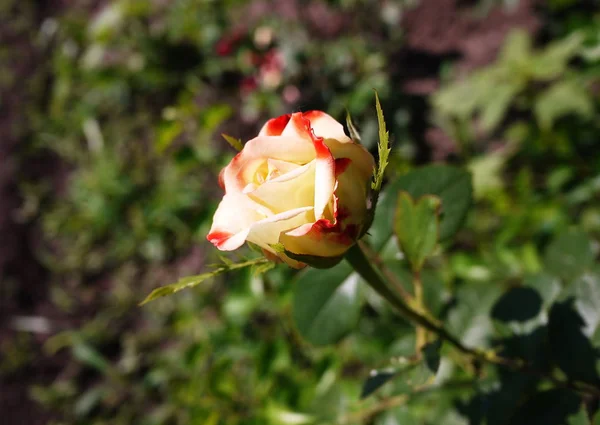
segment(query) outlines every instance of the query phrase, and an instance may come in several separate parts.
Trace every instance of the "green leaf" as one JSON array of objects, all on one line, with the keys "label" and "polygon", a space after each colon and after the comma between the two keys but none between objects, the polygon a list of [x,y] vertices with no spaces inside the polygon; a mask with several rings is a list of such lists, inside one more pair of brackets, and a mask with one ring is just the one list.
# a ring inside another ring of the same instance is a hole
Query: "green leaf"
[{"label": "green leaf", "polygon": [[585,272],[592,264],[594,260],[594,254],[592,248],[591,242],[585,233],[577,229],[570,229],[562,232],[552,241],[545,251],[544,260],[546,267],[549,272],[558,276],[567,281],[575,279]]},{"label": "green leaf", "polygon": [[481,104],[481,115],[480,120],[481,128],[487,132],[491,132],[495,130],[497,126],[501,123],[509,109],[516,95],[521,91],[522,87],[516,82],[512,82],[508,83],[499,83],[494,85],[489,88],[489,97],[487,102]]},{"label": "green leaf", "polygon": [[574,415],[572,415],[567,418],[568,420],[567,425],[590,425],[590,421],[587,414],[585,406],[582,406],[578,412]]},{"label": "green leaf", "polygon": [[573,283],[570,288],[570,292],[575,298],[575,305],[579,313],[585,322],[585,326],[583,329],[583,333],[590,338],[597,333],[600,328],[600,267],[596,267],[594,271],[584,274]]},{"label": "green leaf", "polygon": [[309,269],[302,272],[294,283],[293,306],[293,316],[297,329],[303,337],[313,344],[318,345],[332,344],[338,341],[354,328],[358,321],[362,304],[362,299],[359,286],[360,279],[357,273],[353,273],[351,267],[345,262],[327,270]]},{"label": "green leaf", "polygon": [[253,266],[257,266],[264,271],[263,266],[271,261],[265,258],[256,258],[245,262],[234,264],[224,264],[218,265],[216,269],[212,271],[198,275],[185,277],[179,280],[175,283],[154,289],[140,304],[140,306],[145,304],[158,298],[173,294],[181,290],[194,287],[209,279],[230,271]]},{"label": "green leaf", "polygon": [[563,302],[554,304],[549,314],[548,329],[549,349],[556,363],[570,379],[583,381],[594,384],[600,383],[600,379],[596,368],[596,364],[599,358],[598,352],[583,332],[585,326],[585,322],[573,306],[573,299],[571,298]]},{"label": "green leaf", "polygon": [[510,420],[510,425],[565,425],[569,417],[578,413],[581,405],[581,398],[575,393],[565,389],[554,389],[552,390],[540,392],[531,397],[524,403],[520,407]]},{"label": "green leaf", "polygon": [[233,137],[226,134],[221,134],[221,135],[232,147],[238,151],[241,151],[243,148],[243,144],[241,140],[242,139],[237,139]]},{"label": "green leaf", "polygon": [[451,308],[445,321],[449,331],[455,335],[460,337],[464,343],[473,346],[485,345],[489,340],[488,336],[492,333],[492,323],[489,317],[489,313],[494,303],[497,299],[499,295],[500,289],[497,285],[463,285],[458,288],[455,293],[455,298],[454,307]]},{"label": "green leaf", "polygon": [[434,250],[438,240],[439,224],[438,215],[441,203],[440,199],[432,195],[426,195],[422,197],[415,202],[408,192],[401,192],[398,196],[397,208],[394,223],[394,231],[398,239],[400,247],[415,271],[420,270],[425,260]]},{"label": "green leaf", "polygon": [[582,49],[584,38],[582,34],[574,31],[571,35],[561,40],[552,43],[542,52],[534,56],[530,62],[528,71],[534,79],[539,80],[547,81],[555,79],[566,71],[570,60],[578,54]]},{"label": "green leaf", "polygon": [[439,339],[435,340],[435,341],[428,343],[422,348],[422,352],[424,357],[425,364],[432,373],[436,374],[439,368],[441,359],[440,354],[440,350],[443,342]]},{"label": "green leaf", "polygon": [[406,358],[406,357],[397,358],[396,361],[401,363],[400,366],[371,371],[369,378],[364,382],[361,394],[361,400],[372,394],[392,379],[398,380],[400,385],[400,390],[410,392],[428,382],[432,381],[439,368],[440,362],[440,356],[441,340],[437,340],[425,345],[422,350],[423,356]]},{"label": "green leaf", "polygon": [[376,250],[380,250],[391,238],[392,230],[389,224],[393,222],[399,191],[407,191],[414,199],[427,195],[436,195],[441,201],[441,212],[439,240],[443,242],[453,236],[463,223],[472,201],[472,189],[471,176],[469,172],[450,166],[436,166],[427,166],[410,172],[402,176],[392,183],[387,185],[382,194],[376,209],[374,222],[369,231],[371,243]]},{"label": "green leaf", "polygon": [[543,308],[547,311],[560,294],[562,289],[559,278],[558,277],[542,272],[526,277],[524,281],[524,285],[533,289],[540,295],[543,301]]},{"label": "green leaf", "polygon": [[353,122],[349,111],[347,109],[346,118],[346,123],[350,136],[350,137],[353,141],[354,142],[360,144],[361,142],[361,137]]},{"label": "green leaf", "polygon": [[293,252],[286,250],[284,245],[280,243],[275,244],[270,245],[276,252],[285,254],[290,258],[294,260],[302,262],[312,267],[319,269],[328,269],[336,265],[341,262],[344,257],[344,255],[333,257],[326,257],[293,253]]},{"label": "green leaf", "polygon": [[503,188],[505,183],[503,178],[502,171],[507,161],[509,154],[509,150],[505,149],[488,153],[484,156],[480,156],[470,161],[467,168],[472,172],[475,198],[480,199],[489,193],[492,197],[499,190]]},{"label": "green leaf", "polygon": [[600,410],[598,411],[597,411],[594,417],[592,424],[595,425],[600,425]]},{"label": "green leaf", "polygon": [[172,121],[170,122],[166,122],[158,126],[157,130],[157,134],[155,144],[155,148],[159,154],[160,153],[164,152],[181,133],[184,129],[183,125],[181,121]]},{"label": "green leaf", "polygon": [[415,409],[410,406],[399,406],[392,409],[386,410],[382,415],[378,416],[375,422],[375,425],[418,425],[425,422],[418,420],[415,416]]},{"label": "green leaf", "polygon": [[514,65],[518,66],[528,61],[532,54],[531,38],[525,30],[519,29],[511,31],[507,38],[501,51],[499,61],[503,63],[508,62]]},{"label": "green leaf", "polygon": [[72,350],[73,355],[77,360],[105,374],[110,368],[110,363],[92,346],[78,338],[73,341]]},{"label": "green leaf", "polygon": [[525,322],[536,317],[541,311],[543,300],[536,290],[530,287],[513,287],[503,294],[494,305],[491,314],[492,318],[504,322]]},{"label": "green leaf", "polygon": [[389,368],[391,369],[376,370],[372,370],[368,379],[364,382],[360,397],[362,399],[366,398],[377,390],[394,377],[397,373],[397,369]]},{"label": "green leaf", "polygon": [[550,130],[557,119],[570,114],[575,114],[585,118],[592,118],[594,111],[594,107],[591,94],[580,81],[572,80],[563,80],[555,83],[539,95],[535,101],[534,110],[536,118],[540,127],[544,130]]},{"label": "green leaf", "polygon": [[389,161],[388,160],[391,150],[389,140],[389,133],[386,128],[386,124],[380,102],[377,92],[375,92],[376,102],[376,107],[379,131],[378,156],[378,165],[374,171],[374,180],[371,188],[375,191],[375,202],[377,199],[377,195],[381,189],[385,171]]}]

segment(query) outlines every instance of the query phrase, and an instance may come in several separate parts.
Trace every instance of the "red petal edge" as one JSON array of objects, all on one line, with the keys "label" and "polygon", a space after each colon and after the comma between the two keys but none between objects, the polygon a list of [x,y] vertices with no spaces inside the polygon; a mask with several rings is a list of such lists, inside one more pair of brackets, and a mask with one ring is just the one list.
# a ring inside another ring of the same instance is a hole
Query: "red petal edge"
[{"label": "red petal edge", "polygon": [[338,158],[336,159],[335,160],[335,174],[336,180],[339,175],[340,175],[345,172],[348,167],[352,161],[350,158]]},{"label": "red petal edge", "polygon": [[228,232],[220,231],[217,230],[212,232],[207,235],[207,240],[212,243],[212,244],[218,248],[226,241],[232,236],[232,234]]},{"label": "red petal edge", "polygon": [[265,135],[270,136],[280,136],[285,128],[292,117],[292,114],[287,114],[274,118],[268,121],[265,126]]}]

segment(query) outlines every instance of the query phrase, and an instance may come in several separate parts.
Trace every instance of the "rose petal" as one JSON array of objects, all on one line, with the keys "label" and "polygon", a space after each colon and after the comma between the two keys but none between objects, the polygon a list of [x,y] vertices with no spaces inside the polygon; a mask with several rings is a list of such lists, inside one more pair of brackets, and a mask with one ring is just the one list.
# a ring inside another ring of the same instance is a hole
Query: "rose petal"
[{"label": "rose petal", "polygon": [[262,166],[267,163],[268,159],[273,159],[302,164],[312,161],[315,157],[314,148],[311,143],[301,138],[278,136],[260,136],[247,142],[242,151],[236,155],[230,163],[223,171],[222,180],[224,184],[226,192],[233,191],[241,191],[249,183],[253,182],[256,176],[257,170]]},{"label": "rose petal", "polygon": [[313,219],[312,206],[289,210],[275,215],[268,209],[238,192],[234,192],[225,195],[218,207],[213,220],[213,224],[207,238],[212,243],[219,249],[223,251],[229,251],[237,249],[247,240],[257,244],[263,248],[274,252],[270,245],[278,243],[281,233],[297,227]]},{"label": "rose petal", "polygon": [[254,201],[258,202],[267,207],[275,213],[279,213],[287,210],[309,206],[312,209],[314,198],[314,188],[316,161],[313,161],[288,173],[267,181],[248,194]]},{"label": "rose petal", "polygon": [[212,243],[219,249],[225,251],[230,251],[239,248],[244,242],[252,224],[274,214],[265,207],[253,201],[241,193],[237,192],[233,192],[225,194],[218,207],[213,219],[213,223],[207,238]]},{"label": "rose petal", "polygon": [[[333,224],[327,220],[324,219],[312,224],[306,224],[296,229],[281,234],[280,241],[288,251],[305,255],[309,255],[325,257],[331,257],[341,255],[354,243],[353,237],[345,232],[339,232],[339,226]],[[299,233],[304,233],[301,235],[295,236]]]},{"label": "rose petal", "polygon": [[275,174],[280,175],[286,174],[300,167],[300,165],[292,162],[273,159],[268,159],[269,175]]},{"label": "rose petal", "polygon": [[312,207],[304,207],[287,211],[264,219],[253,224],[250,229],[246,239],[271,252],[275,253],[271,245],[279,243],[280,235],[307,222],[312,216]]},{"label": "rose petal", "polygon": [[281,135],[284,129],[288,123],[291,117],[291,114],[286,114],[270,120],[263,126],[259,133],[259,136],[277,136]]},{"label": "rose petal", "polygon": [[308,111],[303,114],[304,118],[308,119],[315,135],[327,139],[335,139],[342,143],[353,143],[351,139],[345,133],[343,125],[326,113],[321,111]]},{"label": "rose petal", "polygon": [[312,141],[316,155],[316,164],[314,189],[314,205],[315,219],[317,220],[324,217],[324,211],[331,200],[335,189],[335,162],[333,156],[321,137],[316,137],[311,126],[311,121],[301,113],[293,113],[281,136],[286,136],[293,137],[299,140],[304,139]]},{"label": "rose petal", "polygon": [[334,139],[325,139],[324,143],[328,146],[335,159],[348,158],[352,161],[346,173],[355,175],[358,173],[357,181],[358,180],[369,182],[372,176],[375,164],[373,156],[361,145],[354,143],[341,143]]},{"label": "rose petal", "polygon": [[312,141],[312,133],[310,125],[310,121],[304,118],[302,113],[293,113],[291,116],[289,121],[282,133],[282,136],[286,136],[291,138],[302,139],[308,141]]},{"label": "rose petal", "polygon": [[314,210],[316,220],[323,218],[323,214],[327,206],[331,200],[334,192],[336,183],[335,174],[335,161],[329,149],[324,143],[322,138],[317,138],[312,135],[316,154],[316,160],[314,200]]}]

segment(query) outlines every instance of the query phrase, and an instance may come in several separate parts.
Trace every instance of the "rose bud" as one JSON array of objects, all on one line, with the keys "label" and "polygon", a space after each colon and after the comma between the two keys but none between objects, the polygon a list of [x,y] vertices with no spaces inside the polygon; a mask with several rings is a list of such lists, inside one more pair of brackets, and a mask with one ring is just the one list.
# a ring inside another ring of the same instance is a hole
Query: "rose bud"
[{"label": "rose bud", "polygon": [[326,113],[319,111],[284,115],[267,121],[257,137],[247,142],[243,148],[221,172],[219,181],[226,192],[218,207],[207,239],[219,249],[225,251],[235,250],[248,241],[259,246],[267,257],[282,260],[292,267],[300,268],[308,264],[318,267],[330,267],[340,261],[344,254],[366,230],[367,214],[367,200],[374,164],[373,156],[362,146],[353,142],[345,133],[342,125]]}]

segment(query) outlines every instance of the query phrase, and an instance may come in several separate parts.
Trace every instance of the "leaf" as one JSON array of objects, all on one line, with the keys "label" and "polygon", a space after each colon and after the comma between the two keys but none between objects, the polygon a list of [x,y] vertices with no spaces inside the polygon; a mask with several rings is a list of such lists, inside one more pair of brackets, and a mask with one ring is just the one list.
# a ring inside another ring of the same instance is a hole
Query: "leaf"
[{"label": "leaf", "polygon": [[270,424],[271,423],[286,425],[305,425],[314,424],[314,417],[306,414],[289,410],[284,406],[282,406],[277,402],[273,400],[269,400],[265,409],[265,416]]},{"label": "leaf", "polygon": [[499,288],[495,285],[464,285],[459,287],[455,294],[455,298],[454,307],[450,309],[446,321],[447,326],[449,331],[455,335],[460,337],[464,343],[473,346],[482,345],[489,341],[489,336],[492,331],[492,325],[489,315],[490,309],[499,296]]},{"label": "leaf", "polygon": [[525,322],[536,317],[541,311],[543,300],[536,290],[530,287],[513,287],[503,294],[493,306],[491,314],[492,318],[504,322]]},{"label": "leaf", "polygon": [[396,360],[402,363],[400,366],[371,371],[369,378],[364,382],[360,398],[364,399],[379,389],[386,383],[393,379],[397,379],[402,382],[404,388],[407,392],[411,392],[416,388],[432,380],[439,368],[440,362],[440,356],[441,340],[438,339],[425,345],[422,350],[423,355],[422,358],[413,357],[409,358],[403,357]]},{"label": "leaf", "polygon": [[[404,189],[414,197],[418,197],[428,194],[438,195],[442,202],[442,208],[445,213],[440,222],[440,235],[449,237],[458,229],[465,217],[471,201],[472,188],[469,173],[450,166],[431,166],[408,173],[384,189],[375,213],[375,222],[370,231],[370,242],[375,251],[379,252],[391,239],[392,231],[389,224],[393,222],[398,193]],[[340,263],[329,270],[308,270],[300,274],[294,293],[294,318],[301,335],[315,344],[325,344],[335,342],[352,329],[358,320],[353,317],[339,318],[328,326],[340,325],[338,329],[327,331],[331,334],[319,337],[318,330],[314,330],[315,312],[307,311],[298,312],[297,309],[308,309],[304,304],[312,304],[310,297],[313,286],[324,285],[332,292],[351,276],[352,270],[346,263]],[[351,313],[358,315],[359,306],[354,304]],[[326,301],[316,297],[317,303],[326,303]],[[320,296],[332,296],[326,292]]]},{"label": "leaf", "polygon": [[502,172],[508,158],[509,150],[505,149],[488,153],[484,156],[477,157],[469,162],[468,167],[473,176],[472,181],[473,181],[475,198],[480,199],[489,194],[493,194],[504,187],[504,180]]},{"label": "leaf", "polygon": [[532,53],[531,38],[525,30],[517,29],[510,32],[500,53],[500,62],[509,62],[514,65],[518,66],[521,65],[529,59]]},{"label": "leaf", "polygon": [[522,87],[516,82],[512,81],[509,83],[499,83],[494,85],[489,88],[489,97],[486,102],[480,105],[481,111],[481,128],[487,133],[494,131],[504,118],[517,94],[521,91]]},{"label": "leaf", "polygon": [[233,137],[226,134],[221,134],[221,135],[232,147],[238,151],[241,151],[243,148],[243,144],[241,140],[242,139],[237,139]]},{"label": "leaf", "polygon": [[472,186],[470,173],[451,166],[436,166],[427,166],[407,173],[385,188],[376,209],[374,222],[369,232],[371,236],[370,241],[373,247],[378,250],[385,246],[391,237],[392,231],[390,224],[394,219],[394,215],[397,203],[398,194],[402,191],[408,192],[414,199],[427,195],[436,195],[441,201],[440,231],[439,238],[441,242],[453,236],[463,223],[472,201]]},{"label": "leaf", "polygon": [[372,370],[368,379],[364,382],[360,397],[362,399],[366,398],[377,390],[393,378],[397,374],[397,370],[393,369]]},{"label": "leaf", "polygon": [[599,358],[599,353],[583,333],[585,323],[573,305],[573,299],[571,298],[563,302],[554,304],[550,312],[548,326],[550,351],[555,362],[570,379],[577,380],[594,384],[600,381],[596,367],[596,363]]},{"label": "leaf", "polygon": [[575,305],[577,310],[585,322],[585,326],[582,331],[588,338],[592,338],[600,328],[600,267],[596,267],[594,271],[583,275],[574,282],[570,288],[570,292],[575,298]]},{"label": "leaf", "polygon": [[563,389],[555,389],[551,390],[539,392],[522,404],[512,417],[510,421],[510,425],[565,425],[569,417],[578,413],[581,405],[581,399],[577,394],[571,391]]},{"label": "leaf", "polygon": [[594,258],[591,242],[585,233],[577,229],[573,229],[564,231],[558,234],[545,251],[544,260],[546,267],[549,272],[569,281],[578,277],[582,274],[592,265]]},{"label": "leaf", "polygon": [[105,374],[110,368],[110,364],[101,353],[100,353],[92,346],[78,338],[73,341],[71,349],[74,357],[81,362]]},{"label": "leaf", "polygon": [[376,107],[379,131],[378,156],[378,165],[374,171],[374,180],[372,184],[372,188],[375,192],[375,203],[377,199],[377,195],[381,189],[382,184],[386,167],[387,167],[389,155],[391,151],[389,140],[389,133],[386,128],[386,124],[380,102],[377,92],[375,92],[376,102]]},{"label": "leaf", "polygon": [[400,406],[392,409],[386,410],[383,414],[378,416],[375,422],[375,425],[418,425],[424,422],[419,421],[415,416],[415,409],[412,408],[412,406]]},{"label": "leaf", "polygon": [[398,239],[400,247],[415,271],[420,271],[425,260],[434,250],[438,240],[439,224],[438,215],[441,202],[436,196],[428,195],[423,196],[415,202],[407,192],[401,192],[398,196],[397,206],[394,223],[394,231]]},{"label": "leaf", "polygon": [[587,414],[585,406],[583,405],[578,412],[574,415],[572,415],[567,418],[568,420],[567,425],[590,425],[590,421]]},{"label": "leaf", "polygon": [[346,118],[346,124],[351,138],[353,142],[360,144],[361,142],[361,137],[353,122],[349,111],[347,109]]},{"label": "leaf", "polygon": [[303,337],[313,344],[318,345],[332,344],[338,341],[354,328],[359,319],[362,302],[359,285],[360,278],[357,273],[353,273],[351,267],[346,263],[341,263],[336,266],[326,270],[308,269],[300,274],[294,283],[293,302],[293,316],[297,329]]},{"label": "leaf", "polygon": [[555,83],[539,95],[535,101],[534,110],[538,125],[544,130],[550,130],[557,119],[570,114],[575,114],[588,119],[592,117],[594,112],[594,107],[591,95],[580,81],[572,80],[563,80]]},{"label": "leaf", "polygon": [[198,275],[185,277],[179,280],[175,283],[160,287],[153,290],[139,305],[141,306],[158,298],[173,294],[181,290],[194,287],[209,279],[230,271],[253,266],[261,266],[270,262],[270,260],[263,258],[256,258],[245,262],[233,264],[225,264],[217,265],[215,270]]},{"label": "leaf", "polygon": [[106,389],[100,386],[96,386],[86,391],[80,396],[79,396],[74,404],[73,409],[74,414],[79,418],[83,418],[89,414],[95,407],[99,405],[104,397],[106,397]]},{"label": "leaf", "polygon": [[550,308],[561,292],[562,288],[559,280],[557,277],[544,272],[539,273],[526,277],[524,281],[524,285],[533,289],[540,295],[543,301],[543,308],[546,310]]},{"label": "leaf", "polygon": [[280,243],[275,244],[270,245],[276,252],[285,254],[292,259],[307,264],[312,267],[319,269],[328,269],[338,264],[344,257],[344,255],[341,255],[333,257],[326,257],[293,253],[293,252],[286,250],[284,245]]},{"label": "leaf", "polygon": [[534,56],[530,62],[528,71],[535,80],[549,81],[557,78],[566,71],[570,60],[578,54],[582,49],[584,38],[580,32],[572,32],[569,36],[559,41],[553,42],[540,53]]},{"label": "leaf", "polygon": [[183,125],[181,121],[173,121],[169,122],[166,122],[158,126],[156,140],[154,145],[157,152],[160,153],[164,152],[172,143],[183,131]]},{"label": "leaf", "polygon": [[433,374],[436,374],[439,368],[441,359],[440,356],[440,350],[443,342],[439,339],[435,340],[435,341],[428,343],[422,348],[422,352],[424,357],[425,364]]}]

